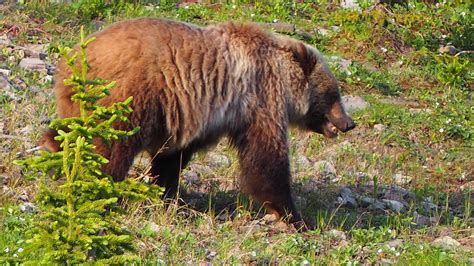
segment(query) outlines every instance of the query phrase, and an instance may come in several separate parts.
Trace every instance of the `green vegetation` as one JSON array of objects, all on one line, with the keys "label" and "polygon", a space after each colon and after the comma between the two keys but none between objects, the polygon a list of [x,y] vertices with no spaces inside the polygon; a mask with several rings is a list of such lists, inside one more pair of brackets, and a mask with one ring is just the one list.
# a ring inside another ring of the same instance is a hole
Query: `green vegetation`
[{"label": "green vegetation", "polygon": [[[473,225],[474,151],[473,55],[472,2],[463,0],[432,4],[427,1],[407,1],[406,5],[373,5],[373,1],[359,1],[360,9],[348,9],[330,1],[303,3],[284,1],[235,1],[231,3],[176,5],[175,1],[123,1],[83,0],[68,4],[57,4],[44,1],[27,1],[0,5],[0,41],[4,36],[16,46],[43,44],[47,63],[56,64],[60,47],[71,46],[79,42],[79,28],[83,25],[87,34],[114,22],[135,17],[162,17],[206,25],[228,20],[295,24],[297,31],[285,33],[315,46],[326,55],[340,83],[342,95],[361,95],[369,106],[352,114],[359,128],[332,140],[295,130],[290,133],[292,162],[296,203],[306,216],[316,221],[317,230],[298,234],[290,228],[266,221],[260,208],[236,192],[238,165],[235,152],[225,145],[218,145],[213,152],[228,157],[229,164],[213,166],[213,159],[204,154],[198,155],[183,173],[183,198],[187,205],[121,202],[120,220],[135,249],[134,253],[144,264],[192,264],[202,262],[222,263],[354,265],[373,264],[469,265],[474,255]],[[25,55],[19,50],[0,43],[0,69],[12,70],[6,77],[13,87],[0,92],[0,180],[5,188],[0,195],[0,256],[21,260],[32,235],[24,231],[40,221],[32,220],[37,214],[25,211],[26,202],[44,198],[44,185],[28,179],[39,177],[34,171],[24,172],[13,163],[18,153],[33,147],[49,117],[54,117],[50,75],[43,71],[29,71],[19,67],[19,62]],[[337,203],[341,187],[350,189],[360,197],[381,198],[390,197],[404,203],[402,212],[368,207],[357,197],[358,207],[352,208]],[[314,161],[329,161],[336,170],[336,177],[326,178],[313,167]],[[147,158],[139,158],[130,176],[146,179]],[[461,243],[457,248],[441,247],[432,243],[436,238],[447,235]],[[395,184],[402,187],[407,194],[400,198],[389,190]],[[410,177],[410,181],[400,183],[393,178],[398,175]],[[35,201],[42,213],[42,204],[52,204],[52,199],[47,201]],[[345,65],[331,58],[351,60]],[[106,197],[117,198],[112,191]],[[90,233],[89,237],[106,237]],[[104,183],[106,187],[120,185]],[[45,227],[35,226],[40,231]]]}]

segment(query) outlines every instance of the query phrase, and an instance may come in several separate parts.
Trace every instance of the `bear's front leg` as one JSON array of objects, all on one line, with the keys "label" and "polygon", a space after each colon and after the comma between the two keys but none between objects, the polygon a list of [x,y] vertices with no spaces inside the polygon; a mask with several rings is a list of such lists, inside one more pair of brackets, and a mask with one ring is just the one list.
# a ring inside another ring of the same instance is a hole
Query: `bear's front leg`
[{"label": "bear's front leg", "polygon": [[297,229],[302,230],[307,229],[300,215],[296,209],[292,198],[290,185],[291,181],[290,167],[288,154],[287,131],[286,125],[282,125],[273,120],[272,116],[266,116],[267,120],[256,119],[257,121],[234,135],[231,139],[238,148],[241,171],[241,180],[242,192],[248,194],[255,200],[263,204],[269,213],[276,214],[278,219],[287,219],[289,223],[294,224]]}]

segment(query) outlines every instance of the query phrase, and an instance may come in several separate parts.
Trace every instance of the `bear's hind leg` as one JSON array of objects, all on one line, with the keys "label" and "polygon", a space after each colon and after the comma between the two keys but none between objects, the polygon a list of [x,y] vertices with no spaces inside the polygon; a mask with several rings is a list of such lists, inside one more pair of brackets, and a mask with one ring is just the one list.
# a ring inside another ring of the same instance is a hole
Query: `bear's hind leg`
[{"label": "bear's hind leg", "polygon": [[165,198],[172,198],[176,196],[178,190],[179,180],[179,176],[181,171],[187,164],[190,160],[192,156],[192,152],[185,150],[168,155],[162,156],[158,154],[152,161],[152,166],[151,173],[156,179],[156,184],[160,186],[165,188]]}]

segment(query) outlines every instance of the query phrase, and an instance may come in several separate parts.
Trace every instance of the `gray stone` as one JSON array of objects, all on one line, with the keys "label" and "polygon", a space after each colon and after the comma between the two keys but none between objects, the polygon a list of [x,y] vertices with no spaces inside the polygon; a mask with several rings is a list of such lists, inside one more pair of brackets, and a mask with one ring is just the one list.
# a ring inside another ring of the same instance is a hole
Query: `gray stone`
[{"label": "gray stone", "polygon": [[367,197],[363,196],[365,197],[361,197],[360,196],[359,201],[361,205],[361,207],[365,208],[369,207],[369,206],[377,201],[377,200],[371,197]]},{"label": "gray stone", "polygon": [[6,77],[10,76],[11,72],[11,70],[7,69],[0,69],[0,74]]},{"label": "gray stone", "polygon": [[302,169],[309,168],[311,164],[311,163],[308,159],[307,157],[300,155],[302,156],[298,156],[296,160],[296,165],[300,168],[304,168]]},{"label": "gray stone", "polygon": [[384,199],[400,201],[401,202],[403,202],[405,198],[408,193],[409,192],[405,190],[396,186],[392,186],[388,188],[387,188],[384,193],[383,196]]},{"label": "gray stone", "polygon": [[345,72],[346,74],[350,75],[351,73],[349,69],[350,65],[352,64],[352,60],[348,59],[344,59],[340,57],[336,56],[331,56],[329,59],[329,60],[337,65],[341,71]]},{"label": "gray stone", "polygon": [[434,246],[442,248],[449,250],[454,250],[461,245],[458,241],[449,236],[444,236],[436,239],[431,243]]},{"label": "gray stone", "polygon": [[433,211],[438,209],[438,206],[432,202],[431,198],[426,198],[421,204],[422,208],[426,211]]},{"label": "gray stone", "polygon": [[0,45],[3,46],[11,46],[12,44],[11,40],[10,40],[6,34],[2,35],[0,37]]},{"label": "gray stone", "polygon": [[25,213],[31,213],[35,211],[36,207],[34,204],[27,202],[23,203],[20,207],[20,210]]},{"label": "gray stone", "polygon": [[382,202],[384,202],[389,209],[395,212],[401,212],[405,210],[404,204],[400,202],[395,200],[391,200],[383,199]]},{"label": "gray stone", "polygon": [[229,167],[231,164],[230,160],[224,155],[212,152],[209,152],[206,156],[206,160],[209,164],[211,167],[220,168]]},{"label": "gray stone", "polygon": [[1,75],[0,76],[0,89],[5,90],[9,90],[13,87],[12,86],[11,84],[7,78]]},{"label": "gray stone", "polygon": [[319,185],[321,184],[317,180],[311,179],[306,179],[302,184],[302,188],[301,186],[302,191],[306,193],[311,192],[313,192],[317,190]]},{"label": "gray stone", "polygon": [[428,226],[432,225],[436,223],[436,218],[434,217],[429,217],[421,215],[416,212],[414,212],[414,222],[419,226]]},{"label": "gray stone", "polygon": [[374,200],[376,201],[372,202],[368,208],[369,210],[376,211],[384,211],[386,206],[384,203],[378,200]]},{"label": "gray stone", "polygon": [[357,208],[358,206],[357,202],[352,191],[347,187],[343,187],[340,191],[340,197],[338,198],[338,202],[343,206],[351,208]]},{"label": "gray stone", "polygon": [[19,196],[18,199],[22,201],[26,202],[30,199],[29,198],[26,194],[23,194]]},{"label": "gray stone", "polygon": [[396,173],[392,178],[395,184],[400,185],[404,185],[408,184],[412,181],[412,177],[404,175],[400,174],[402,173]]},{"label": "gray stone", "polygon": [[316,31],[315,32],[320,35],[325,36],[329,35],[330,31],[330,30],[323,28],[318,28],[314,30]]},{"label": "gray stone", "polygon": [[39,59],[42,53],[43,55],[44,51],[44,45],[42,44],[29,44],[24,47],[21,47],[19,48],[23,50],[26,57],[34,58],[38,58]]},{"label": "gray stone", "polygon": [[191,164],[190,168],[194,171],[200,176],[208,176],[213,174],[213,170],[208,166],[199,164]]},{"label": "gray stone", "polygon": [[183,175],[184,182],[188,184],[189,185],[191,185],[199,183],[199,179],[200,180],[198,175],[195,171],[191,170],[187,172]]},{"label": "gray stone", "polygon": [[30,125],[28,125],[18,130],[18,133],[21,135],[29,135],[33,130],[32,126]]},{"label": "gray stone", "polygon": [[391,248],[395,248],[399,247],[403,244],[403,240],[399,239],[393,239],[395,240],[391,240],[387,242],[386,241],[386,245]]},{"label": "gray stone", "polygon": [[353,9],[358,9],[356,10],[360,9],[360,7],[357,0],[342,0],[340,5],[341,5],[342,8]]},{"label": "gray stone", "polygon": [[376,131],[381,132],[385,130],[386,128],[386,126],[382,124],[375,124],[373,127]]},{"label": "gray stone", "polygon": [[316,173],[320,175],[323,179],[333,179],[337,176],[335,167],[329,162],[325,160],[321,160],[314,163],[313,168],[315,169]]},{"label": "gray stone", "polygon": [[331,230],[324,234],[332,239],[339,240],[346,240],[346,238],[347,238],[345,233],[341,231],[334,229]]},{"label": "gray stone", "polygon": [[368,107],[368,104],[362,97],[358,96],[347,95],[342,97],[342,103],[345,111],[349,113],[351,113],[357,111],[362,110]]},{"label": "gray stone", "polygon": [[31,70],[41,70],[46,69],[46,63],[42,60],[38,58],[23,58],[20,62],[19,66],[24,69]]}]

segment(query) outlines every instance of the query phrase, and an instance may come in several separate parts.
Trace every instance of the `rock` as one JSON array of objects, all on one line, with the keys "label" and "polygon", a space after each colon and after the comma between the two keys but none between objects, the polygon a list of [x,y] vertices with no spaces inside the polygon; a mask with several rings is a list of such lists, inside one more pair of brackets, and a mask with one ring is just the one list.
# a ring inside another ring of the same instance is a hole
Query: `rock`
[{"label": "rock", "polygon": [[24,135],[22,136],[29,135],[33,130],[33,129],[31,125],[28,125],[18,130],[19,135]]},{"label": "rock", "polygon": [[331,56],[329,59],[337,65],[341,71],[345,72],[346,74],[350,75],[351,73],[349,69],[349,67],[352,63],[352,60],[348,59],[344,59],[337,56]]},{"label": "rock", "polygon": [[372,204],[376,202],[376,199],[375,199],[371,197],[367,197],[363,196],[365,197],[361,197],[360,196],[359,201],[361,205],[361,207],[366,208],[370,206]]},{"label": "rock", "polygon": [[431,198],[427,197],[429,198],[427,198],[423,201],[422,201],[421,205],[424,210],[427,211],[436,211],[438,208],[438,206],[432,202]]},{"label": "rock", "polygon": [[360,9],[359,5],[357,0],[342,0],[340,5],[341,5],[342,8],[353,9],[358,9],[356,10]]},{"label": "rock", "polygon": [[325,160],[320,160],[322,161],[318,161],[313,164],[313,167],[318,175],[322,178],[331,180],[332,179],[337,178],[336,170],[334,166],[329,162]]},{"label": "rock", "polygon": [[333,239],[341,241],[342,240],[346,240],[346,234],[344,232],[334,229],[331,230],[324,234],[332,239]]},{"label": "rock", "polygon": [[342,97],[342,103],[344,108],[346,112],[351,113],[355,112],[356,111],[362,110],[368,107],[368,104],[362,97],[358,96],[347,95]]},{"label": "rock", "polygon": [[394,186],[391,187],[387,188],[383,196],[384,199],[400,201],[401,202],[403,202],[405,198],[408,193],[409,192],[401,188]]},{"label": "rock", "polygon": [[18,199],[25,202],[28,202],[29,198],[26,194],[21,194],[23,195],[18,196]]},{"label": "rock", "polygon": [[0,37],[0,45],[3,46],[12,46],[12,42],[11,41],[7,36],[6,34],[2,35]]},{"label": "rock", "polygon": [[319,28],[315,29],[315,32],[320,35],[322,36],[326,36],[329,35],[330,31],[330,30],[322,28]]},{"label": "rock", "polygon": [[437,50],[442,54],[456,55],[459,51],[460,52],[457,48],[451,45],[449,45],[441,47]]},{"label": "rock", "polygon": [[385,130],[386,128],[386,126],[382,124],[375,124],[373,127],[376,131],[381,132]]},{"label": "rock", "polygon": [[203,176],[208,176],[213,175],[213,171],[209,166],[198,164],[191,164],[190,169],[194,171],[194,172],[198,174],[198,176],[202,177]]},{"label": "rock", "polygon": [[310,33],[305,31],[297,30],[295,32],[297,36],[298,36],[304,40],[311,40],[313,37],[314,36]]},{"label": "rock", "polygon": [[11,70],[7,69],[0,69],[0,74],[6,77],[10,76],[11,72]]},{"label": "rock", "polygon": [[8,79],[2,75],[0,77],[0,89],[5,90],[11,90],[12,88],[12,86]]},{"label": "rock", "polygon": [[308,159],[307,157],[300,155],[302,156],[298,156],[296,160],[296,165],[300,168],[304,168],[302,169],[309,168],[311,164],[311,163]]},{"label": "rock", "polygon": [[421,215],[420,215],[416,212],[414,212],[414,222],[419,226],[428,226],[432,225],[436,223],[436,218],[434,217],[429,217]]},{"label": "rock", "polygon": [[22,51],[23,50],[26,57],[35,58],[41,59],[41,57],[45,58],[44,49],[44,45],[42,44],[29,44],[24,47],[21,47]]},{"label": "rock", "polygon": [[339,205],[350,208],[357,208],[358,206],[357,202],[352,191],[347,187],[343,187],[340,191],[340,197],[338,197],[338,201]]},{"label": "rock", "polygon": [[391,248],[395,248],[399,247],[403,244],[403,240],[399,239],[393,239],[395,240],[391,240],[387,242],[386,241],[386,245]]},{"label": "rock", "polygon": [[46,63],[42,60],[38,58],[23,58],[20,62],[19,66],[24,69],[31,70],[41,70],[46,69]]},{"label": "rock", "polygon": [[206,256],[209,260],[214,258],[217,254],[217,252],[213,251],[208,251]]},{"label": "rock", "polygon": [[404,204],[400,202],[395,200],[391,200],[383,199],[382,202],[384,202],[388,208],[395,212],[397,212],[399,213],[405,210]]},{"label": "rock", "polygon": [[23,203],[20,207],[20,210],[25,213],[33,213],[35,211],[36,207],[34,204],[27,202]]},{"label": "rock", "polygon": [[318,180],[312,179],[306,179],[302,184],[301,190],[306,193],[311,192],[313,192],[317,190],[320,183]]},{"label": "rock", "polygon": [[211,167],[220,168],[229,167],[231,164],[230,160],[224,155],[212,152],[211,152],[206,155],[206,160],[209,164]]},{"label": "rock", "polygon": [[431,243],[433,246],[443,248],[449,250],[454,250],[461,245],[458,241],[454,239],[449,236],[444,236],[436,239]]},{"label": "rock", "polygon": [[369,210],[376,211],[384,211],[386,206],[384,203],[378,200],[376,200],[370,204],[368,208]]},{"label": "rock", "polygon": [[47,75],[53,76],[54,75],[56,71],[56,67],[53,65],[48,64],[46,65]]},{"label": "rock", "polygon": [[396,173],[392,178],[395,184],[400,185],[404,185],[408,184],[412,181],[412,177],[403,175],[400,173]]},{"label": "rock", "polygon": [[195,171],[191,170],[187,172],[183,175],[184,182],[190,185],[198,184],[200,180],[198,175]]},{"label": "rock", "polygon": [[4,185],[4,186],[8,185],[9,181],[9,177],[5,175],[0,175],[0,184]]}]

